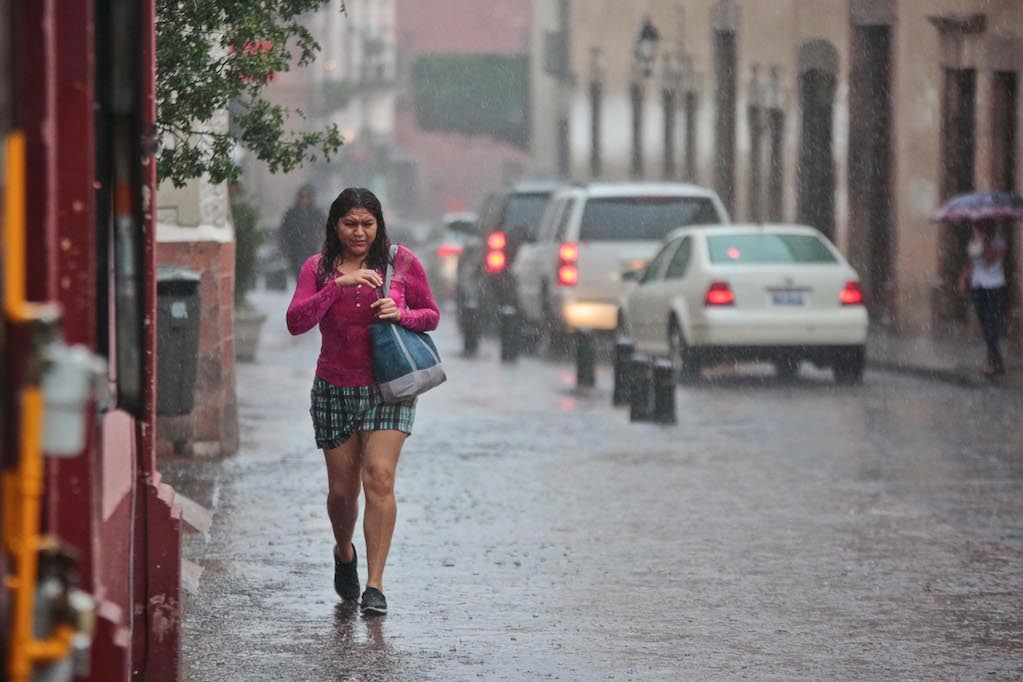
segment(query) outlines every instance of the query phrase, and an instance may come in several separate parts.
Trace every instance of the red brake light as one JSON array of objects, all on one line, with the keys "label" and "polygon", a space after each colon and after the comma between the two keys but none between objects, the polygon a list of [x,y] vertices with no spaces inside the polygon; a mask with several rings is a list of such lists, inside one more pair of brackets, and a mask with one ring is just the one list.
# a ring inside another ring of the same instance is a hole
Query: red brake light
[{"label": "red brake light", "polygon": [[437,248],[437,255],[442,258],[459,256],[463,250],[461,246],[448,244],[443,244]]},{"label": "red brake light", "polygon": [[705,306],[730,306],[735,304],[735,297],[728,282],[721,281],[711,282],[705,296]]},{"label": "red brake light", "polygon": [[495,231],[488,236],[487,241],[488,248],[493,251],[501,251],[506,247],[507,243],[506,235],[501,231]]},{"label": "red brake light", "polygon": [[579,275],[578,268],[572,264],[562,264],[558,270],[558,280],[560,285],[565,286],[573,286],[578,283]]},{"label": "red brake light", "polygon": [[494,250],[487,253],[486,264],[486,268],[488,272],[494,273],[498,273],[504,270],[507,261],[504,252],[499,250]]},{"label": "red brake light", "polygon": [[845,306],[854,305],[864,305],[864,295],[860,283],[856,281],[848,281],[840,294],[840,303]]},{"label": "red brake light", "polygon": [[562,244],[559,250],[559,257],[562,263],[566,264],[575,263],[579,260],[579,249],[578,244],[567,242]]}]

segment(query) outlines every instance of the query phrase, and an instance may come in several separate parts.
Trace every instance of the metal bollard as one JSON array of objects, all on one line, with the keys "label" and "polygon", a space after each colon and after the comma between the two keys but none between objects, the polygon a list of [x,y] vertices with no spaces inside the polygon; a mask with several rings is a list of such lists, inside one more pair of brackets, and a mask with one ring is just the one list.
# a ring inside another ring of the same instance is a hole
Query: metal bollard
[{"label": "metal bollard", "polygon": [[631,388],[629,366],[632,360],[634,348],[629,340],[621,338],[616,341],[614,356],[613,379],[613,388],[612,405],[617,406],[629,404]]},{"label": "metal bollard", "polygon": [[500,337],[500,358],[503,363],[512,363],[516,361],[520,353],[520,325],[518,311],[514,306],[502,306],[500,313],[499,329]]},{"label": "metal bollard", "polygon": [[677,424],[677,417],[675,399],[675,370],[670,360],[662,359],[656,362],[653,369],[653,420],[658,423],[665,424]]},{"label": "metal bollard", "polygon": [[650,421],[653,417],[651,365],[648,358],[644,356],[634,356],[627,366],[627,381],[629,386],[630,422],[636,422]]},{"label": "metal bollard", "polygon": [[596,385],[596,346],[593,334],[588,330],[578,330],[576,336],[577,388],[589,388]]}]

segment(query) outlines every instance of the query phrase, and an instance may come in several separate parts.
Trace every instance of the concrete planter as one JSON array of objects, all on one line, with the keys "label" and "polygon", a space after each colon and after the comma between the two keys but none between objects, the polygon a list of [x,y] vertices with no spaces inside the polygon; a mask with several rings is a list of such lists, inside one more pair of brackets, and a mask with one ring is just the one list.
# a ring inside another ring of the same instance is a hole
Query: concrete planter
[{"label": "concrete planter", "polygon": [[267,316],[254,310],[242,307],[236,307],[234,315],[234,340],[235,356],[238,361],[245,362],[254,362],[261,330]]}]

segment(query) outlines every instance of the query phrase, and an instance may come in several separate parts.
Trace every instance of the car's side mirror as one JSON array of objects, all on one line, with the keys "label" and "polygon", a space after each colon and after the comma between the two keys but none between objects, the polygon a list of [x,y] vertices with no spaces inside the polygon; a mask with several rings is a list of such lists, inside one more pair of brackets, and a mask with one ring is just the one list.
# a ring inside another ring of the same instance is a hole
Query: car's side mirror
[{"label": "car's side mirror", "polygon": [[639,268],[641,269],[629,270],[622,273],[621,278],[623,282],[637,282],[641,281],[645,274],[647,268]]}]

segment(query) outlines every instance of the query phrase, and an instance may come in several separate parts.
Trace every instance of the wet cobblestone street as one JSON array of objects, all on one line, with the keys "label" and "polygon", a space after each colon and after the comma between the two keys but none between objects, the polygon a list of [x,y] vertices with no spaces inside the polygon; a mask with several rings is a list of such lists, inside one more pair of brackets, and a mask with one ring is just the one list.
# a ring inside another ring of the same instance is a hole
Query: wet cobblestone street
[{"label": "wet cobblestone street", "polygon": [[[331,533],[325,510],[326,479],[322,455],[314,447],[307,402],[319,340],[315,333],[291,339],[283,327],[286,295],[263,293],[254,298],[269,315],[257,363],[238,367],[242,449],[226,459],[163,460],[160,467],[171,484],[215,514],[211,531],[186,536],[182,553],[204,569],[196,590],[186,596],[183,657],[185,680],[275,680],[1020,679],[1023,670],[1023,408],[996,390],[955,387],[871,371],[862,387],[836,387],[827,374],[809,371],[792,384],[750,373],[726,374],[678,392],[679,424],[669,427],[629,424],[627,411],[610,407],[610,376],[603,367],[594,391],[576,392],[571,363],[533,358],[502,367],[495,346],[485,344],[478,360],[462,359],[450,313],[436,336],[450,381],[424,397],[397,472],[398,522],[384,581],[391,613],[383,618],[364,618],[332,593]],[[361,523],[355,541],[365,570]]]}]

